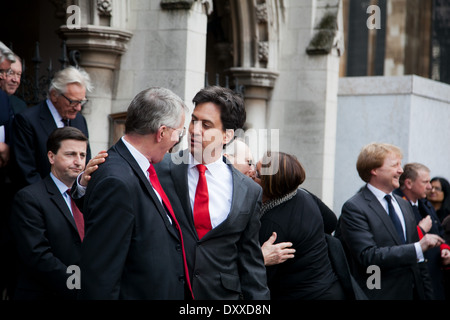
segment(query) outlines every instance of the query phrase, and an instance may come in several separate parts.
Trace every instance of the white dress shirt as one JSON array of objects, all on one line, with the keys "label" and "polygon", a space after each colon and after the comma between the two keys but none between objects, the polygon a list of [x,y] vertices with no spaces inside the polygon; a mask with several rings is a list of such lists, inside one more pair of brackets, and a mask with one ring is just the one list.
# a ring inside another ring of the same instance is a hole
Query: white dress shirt
[{"label": "white dress shirt", "polygon": [[62,118],[61,116],[54,105],[53,104],[50,99],[47,99],[46,101],[53,118],[57,127],[60,128],[64,127],[64,123],[62,122]]},{"label": "white dress shirt", "polygon": [[3,125],[1,126],[0,127],[0,142],[1,142],[5,143],[6,141],[5,126]]},{"label": "white dress shirt", "polygon": [[[370,184],[367,184],[368,189],[372,192],[383,207],[388,215],[389,215],[388,205],[386,199],[385,200],[386,193],[382,191]],[[392,200],[392,204],[397,215],[401,223],[403,230],[404,235],[406,240],[406,230],[404,217],[402,213],[401,209],[396,199],[392,193],[390,193]],[[422,250],[419,242],[414,243],[417,258],[418,262],[424,261],[423,251]]]},{"label": "white dress shirt", "polygon": [[70,195],[67,192],[68,188],[69,189],[66,185],[53,175],[52,171],[50,174],[50,176],[54,182],[64,199],[73,217]]},{"label": "white dress shirt", "polygon": [[[221,155],[218,160],[212,163],[205,165],[207,169],[205,173],[208,188],[209,200],[209,210],[212,228],[214,228],[224,221],[227,218],[231,208],[233,189],[233,184],[232,171],[223,160]],[[199,162],[195,160],[193,156],[189,153],[190,160],[188,170],[188,180],[190,203],[193,211],[194,206],[195,194],[198,182],[199,173],[196,167]]]}]

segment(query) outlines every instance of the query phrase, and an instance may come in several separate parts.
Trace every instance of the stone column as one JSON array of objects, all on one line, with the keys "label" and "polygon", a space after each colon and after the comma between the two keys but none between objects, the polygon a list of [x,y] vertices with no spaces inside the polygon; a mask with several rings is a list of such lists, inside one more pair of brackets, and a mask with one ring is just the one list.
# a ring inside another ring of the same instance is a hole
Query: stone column
[{"label": "stone column", "polygon": [[82,112],[87,121],[90,137],[90,144],[93,155],[100,151],[109,147],[109,121],[108,117],[111,113],[111,108],[113,96],[114,72],[119,63],[120,56],[126,51],[126,44],[132,36],[130,32],[109,27],[103,26],[88,25],[77,29],[69,29],[63,25],[60,30],[66,39],[68,50],[78,50],[80,54],[79,66],[87,71],[91,78],[94,88],[92,92],[87,94],[89,102],[84,108]]}]

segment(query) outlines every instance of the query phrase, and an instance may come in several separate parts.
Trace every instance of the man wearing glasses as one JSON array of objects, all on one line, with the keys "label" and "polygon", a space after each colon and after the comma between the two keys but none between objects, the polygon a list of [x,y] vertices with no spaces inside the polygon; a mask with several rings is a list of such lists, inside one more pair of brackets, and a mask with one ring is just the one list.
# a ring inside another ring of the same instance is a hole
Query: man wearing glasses
[{"label": "man wearing glasses", "polygon": [[22,69],[22,62],[20,58],[15,54],[15,62],[11,63],[10,69],[6,72],[4,77],[0,81],[0,87],[9,97],[9,102],[11,107],[14,114],[16,114],[26,109],[27,107],[26,103],[21,99],[15,95],[15,94],[19,87],[21,83]]},{"label": "man wearing glasses", "polygon": [[[14,120],[13,133],[15,140],[13,151],[15,170],[15,174],[14,178],[18,188],[37,182],[50,173],[50,167],[47,159],[46,142],[50,134],[57,128],[68,126],[72,126],[81,130],[88,138],[88,130],[86,121],[84,117],[80,112],[82,108],[87,102],[86,95],[86,91],[91,91],[91,84],[89,75],[85,71],[72,67],[68,67],[56,73],[50,85],[49,91],[47,99],[39,104],[24,111],[17,115]],[[88,145],[87,154],[87,162],[91,157],[91,153]]]}]

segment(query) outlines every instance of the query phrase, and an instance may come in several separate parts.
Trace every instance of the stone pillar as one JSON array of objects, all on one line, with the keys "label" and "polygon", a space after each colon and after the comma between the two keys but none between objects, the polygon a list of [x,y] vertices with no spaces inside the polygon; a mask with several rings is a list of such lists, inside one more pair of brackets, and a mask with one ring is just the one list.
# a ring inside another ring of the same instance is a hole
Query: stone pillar
[{"label": "stone pillar", "polygon": [[[204,0],[200,1],[190,0],[160,0],[160,6],[162,10],[159,14],[161,18],[156,31],[155,41],[161,42],[160,38],[165,37],[164,43],[168,48],[151,48],[155,53],[153,59],[157,58],[155,67],[155,71],[160,71],[170,82],[165,85],[183,98],[189,106],[193,97],[204,85],[206,57],[206,43],[207,15],[212,12],[213,8],[212,0]],[[171,62],[166,59],[167,51],[170,51],[170,55],[174,58]],[[189,116],[185,121],[190,121]]]},{"label": "stone pillar", "polygon": [[[267,129],[267,118],[268,103],[271,97],[271,93],[279,73],[277,72],[262,68],[242,68],[236,67],[229,70],[232,75],[232,77],[237,79],[239,85],[243,85],[245,92],[245,105],[247,117],[245,129],[254,129],[257,131],[261,129]],[[262,139],[265,141],[258,141],[258,144],[253,143],[249,143],[249,146],[255,159],[262,157],[264,151],[261,147],[264,143],[268,143],[268,137],[262,132],[254,132],[257,133],[258,139]]]},{"label": "stone pillar", "polygon": [[78,50],[80,53],[80,58],[79,65],[89,73],[94,87],[93,92],[87,94],[89,102],[84,108],[82,112],[87,121],[90,137],[91,150],[94,156],[98,151],[109,148],[109,121],[108,117],[111,113],[111,109],[113,96],[114,72],[119,63],[119,58],[126,50],[126,44],[132,36],[130,32],[109,27],[103,26],[88,25],[77,29],[68,29],[67,26],[62,26],[60,30],[66,40],[68,50]]},{"label": "stone pillar", "polygon": [[332,208],[334,195],[335,153],[337,114],[337,97],[339,73],[339,59],[344,49],[342,38],[342,9],[340,5],[341,0],[332,0],[312,1],[286,1],[286,14],[285,23],[280,24],[280,36],[283,40],[282,46],[279,51],[279,77],[273,91],[268,114],[268,127],[280,129],[280,150],[287,153],[294,154],[304,166],[307,176],[302,186],[317,195],[328,205]]}]

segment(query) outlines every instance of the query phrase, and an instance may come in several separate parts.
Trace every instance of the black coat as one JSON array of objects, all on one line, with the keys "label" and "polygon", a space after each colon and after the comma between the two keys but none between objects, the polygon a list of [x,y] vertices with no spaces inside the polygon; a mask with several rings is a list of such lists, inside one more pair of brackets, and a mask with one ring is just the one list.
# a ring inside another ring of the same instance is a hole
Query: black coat
[{"label": "black coat", "polygon": [[80,299],[88,299],[179,300],[184,299],[184,266],[179,233],[170,222],[162,205],[148,179],[121,139],[108,152],[108,157],[93,175],[87,188],[84,200],[85,234],[80,265],[82,271]]},{"label": "black coat", "polygon": [[[445,293],[443,283],[443,273],[441,259],[441,252],[440,247],[435,247],[424,252],[424,256],[427,261],[427,266],[432,280],[435,299],[441,300],[445,300]],[[418,199],[418,211],[413,210],[415,219],[417,224],[424,218],[429,215],[432,221],[432,226],[428,233],[437,235],[444,238],[444,230],[436,213],[430,202],[426,199]],[[406,196],[398,189],[394,192],[410,203]]]},{"label": "black coat", "polygon": [[276,243],[289,241],[293,243],[293,247],[296,251],[294,257],[281,264],[267,267],[268,283],[272,299],[319,299],[338,279],[334,272],[329,258],[322,217],[319,208],[311,195],[300,188],[293,198],[267,211],[261,218],[260,242],[264,243],[274,232],[278,233]]},{"label": "black coat", "polygon": [[73,218],[66,202],[51,177],[47,176],[42,180],[19,191],[16,195],[13,203],[10,223],[17,249],[19,260],[19,266],[17,284],[14,299],[74,299],[77,293],[75,289],[69,290],[66,283],[71,273],[67,273],[67,267],[71,265],[79,265],[81,241]]},{"label": "black coat", "polygon": [[[12,159],[14,167],[14,180],[18,188],[34,183],[40,180],[50,173],[50,165],[47,155],[47,141],[49,136],[57,127],[45,100],[38,105],[31,107],[16,115],[13,122]],[[71,126],[80,129],[89,138],[86,120],[82,114],[78,113],[75,119],[71,121]],[[88,143],[87,152],[86,163],[90,160],[91,156],[90,148]]]}]

